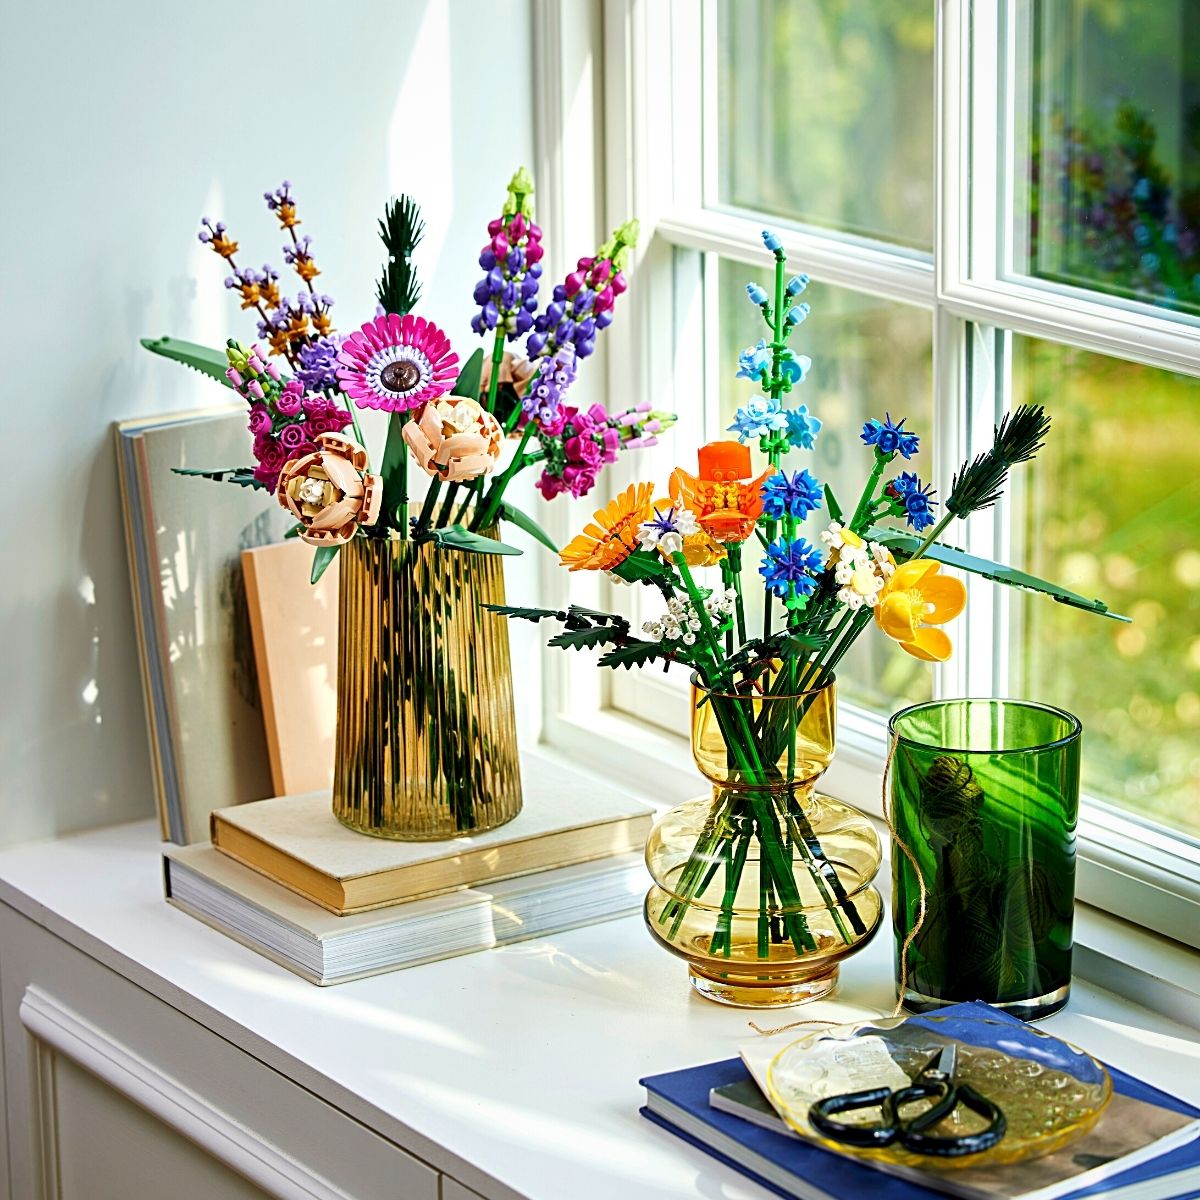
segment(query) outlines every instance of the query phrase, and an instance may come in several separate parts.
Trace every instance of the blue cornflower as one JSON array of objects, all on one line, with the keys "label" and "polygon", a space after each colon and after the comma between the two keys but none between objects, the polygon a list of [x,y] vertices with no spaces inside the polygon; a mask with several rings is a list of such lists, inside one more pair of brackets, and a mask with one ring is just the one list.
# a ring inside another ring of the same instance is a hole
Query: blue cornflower
[{"label": "blue cornflower", "polygon": [[794,448],[813,450],[816,437],[822,426],[822,421],[809,413],[807,405],[801,405],[796,408],[785,410],[787,421],[787,433],[789,441]]},{"label": "blue cornflower", "polygon": [[759,380],[764,369],[769,371],[771,363],[771,353],[765,339],[760,339],[756,345],[743,350],[739,356],[739,369],[735,377]]},{"label": "blue cornflower", "polygon": [[768,303],[768,295],[766,291],[762,286],[752,282],[746,284],[746,291],[748,296],[753,304],[760,306]]},{"label": "blue cornflower", "polygon": [[780,368],[780,372],[783,378],[793,384],[803,383],[812,364],[811,358],[805,355],[793,356],[786,350]]},{"label": "blue cornflower", "polygon": [[769,517],[777,520],[787,516],[801,520],[823,505],[823,493],[821,483],[806,469],[794,473],[789,477],[786,471],[778,471],[768,476],[761,486],[761,493],[763,500],[763,512]]},{"label": "blue cornflower", "polygon": [[782,244],[778,236],[768,230],[762,230],[762,239],[766,248],[773,253],[782,249]]},{"label": "blue cornflower", "polygon": [[802,293],[806,288],[810,281],[808,275],[803,273],[788,280],[786,287],[786,292],[789,297],[794,297]]},{"label": "blue cornflower", "polygon": [[1151,191],[1151,184],[1148,178],[1143,177],[1138,180],[1133,190],[1133,195],[1136,200],[1144,200],[1149,199]]},{"label": "blue cornflower", "polygon": [[1160,259],[1158,255],[1152,252],[1147,252],[1141,256],[1141,265],[1147,272],[1153,272],[1157,270],[1160,264]]},{"label": "blue cornflower", "polygon": [[759,568],[767,588],[777,596],[786,597],[793,586],[797,595],[812,595],[816,585],[816,575],[824,566],[821,553],[804,538],[800,538],[790,543],[782,542],[773,543],[767,547],[765,560]]},{"label": "blue cornflower", "polygon": [[880,453],[893,455],[898,451],[906,460],[918,451],[919,436],[903,429],[905,417],[894,423],[888,412],[883,423],[875,419],[868,420],[864,425],[861,437],[865,444],[875,446]]},{"label": "blue cornflower", "polygon": [[1134,230],[1134,239],[1139,246],[1144,246],[1148,245],[1151,239],[1151,235],[1149,229],[1143,224],[1138,223]]},{"label": "blue cornflower", "polygon": [[744,444],[750,439],[762,437],[772,432],[781,431],[787,427],[787,417],[783,410],[781,400],[772,397],[753,398],[748,404],[737,409],[733,423],[727,430],[738,433],[740,442]]},{"label": "blue cornflower", "polygon": [[922,486],[916,472],[904,472],[889,484],[888,489],[904,506],[906,521],[915,531],[920,532],[934,524],[935,520],[932,510],[937,502],[932,499],[935,492],[931,484]]}]

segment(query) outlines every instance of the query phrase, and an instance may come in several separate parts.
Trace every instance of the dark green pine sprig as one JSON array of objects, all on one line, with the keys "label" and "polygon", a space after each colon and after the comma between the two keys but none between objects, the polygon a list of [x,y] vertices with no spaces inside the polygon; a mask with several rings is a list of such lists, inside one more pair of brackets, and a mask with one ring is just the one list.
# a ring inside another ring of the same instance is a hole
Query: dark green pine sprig
[{"label": "dark green pine sprig", "polygon": [[398,199],[393,198],[385,207],[384,217],[379,220],[379,231],[389,255],[377,288],[377,297],[385,312],[404,316],[417,305],[421,290],[410,257],[424,235],[424,225],[418,204],[408,195],[403,195]]},{"label": "dark green pine sprig", "polygon": [[1000,497],[1006,484],[1009,470],[1014,465],[1031,460],[1043,446],[1052,421],[1042,406],[1026,404],[1006,415],[995,428],[993,447],[960,469],[954,477],[950,496],[945,503],[947,511],[960,518],[993,505]]}]

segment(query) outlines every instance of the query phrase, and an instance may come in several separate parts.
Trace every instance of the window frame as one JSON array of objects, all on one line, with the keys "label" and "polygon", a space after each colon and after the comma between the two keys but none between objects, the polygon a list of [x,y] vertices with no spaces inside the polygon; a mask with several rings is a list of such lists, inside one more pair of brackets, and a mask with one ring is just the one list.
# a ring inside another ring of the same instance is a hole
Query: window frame
[{"label": "window frame", "polygon": [[[644,233],[633,264],[637,277],[589,377],[599,399],[653,396],[657,406],[680,412],[695,404],[695,368],[712,409],[713,345],[695,344],[687,365],[670,362],[653,323],[671,308],[671,259],[676,250],[695,251],[711,269],[720,257],[761,267],[770,261],[759,240],[762,217],[713,205],[713,89],[701,84],[712,75],[716,0],[604,0],[598,8],[559,0],[534,0],[535,122],[540,214],[552,245],[585,241],[636,212]],[[945,479],[983,439],[1002,409],[1013,332],[1200,377],[1200,320],[1129,301],[1013,275],[1003,232],[1010,214],[996,184],[1015,153],[1010,125],[1000,121],[1000,96],[1010,94],[1016,66],[1018,9],[1029,0],[938,0],[935,52],[935,171],[934,254],[925,255],[770,218],[790,257],[815,280],[929,310],[933,327],[934,475]],[[701,790],[688,753],[685,692],[654,673],[599,672],[587,658],[550,650],[543,655],[543,739],[617,779],[674,804]],[[1085,796],[1079,829],[1077,898],[1192,946],[1200,946],[1200,850],[1181,838]],[[1003,695],[1008,661],[1001,651],[1011,606],[1010,590],[969,578],[970,602],[958,629],[959,654],[935,670],[934,695]],[[839,707],[839,752],[823,786],[879,817],[886,721],[844,704]],[[981,516],[961,527],[960,539],[971,553],[1003,559],[1011,541],[1003,505],[990,520]],[[546,602],[616,600],[608,583],[573,580],[551,564],[541,572]],[[591,502],[552,505],[551,533],[563,540]],[[622,487],[635,469],[625,463],[613,469],[610,487]],[[716,269],[706,270],[704,306],[710,313]]]}]

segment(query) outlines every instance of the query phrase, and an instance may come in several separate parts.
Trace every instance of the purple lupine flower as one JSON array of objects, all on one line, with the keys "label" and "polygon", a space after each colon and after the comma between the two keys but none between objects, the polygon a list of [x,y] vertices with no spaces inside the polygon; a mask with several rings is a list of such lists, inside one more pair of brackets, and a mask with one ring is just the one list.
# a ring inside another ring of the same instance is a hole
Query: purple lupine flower
[{"label": "purple lupine flower", "polygon": [[299,349],[296,375],[307,391],[337,390],[339,386],[337,378],[337,356],[346,335],[331,334]]},{"label": "purple lupine flower", "polygon": [[523,171],[518,171],[510,182],[508,194],[502,215],[488,224],[490,241],[482,248],[478,262],[485,275],[475,286],[472,299],[481,309],[471,320],[472,330],[481,336],[498,327],[502,328],[509,342],[521,336],[531,328],[537,305],[536,296],[542,269],[540,261],[545,253],[541,244],[542,231],[533,221],[529,197],[532,192],[532,183]]},{"label": "purple lupine flower", "polygon": [[559,349],[553,357],[542,361],[536,380],[522,399],[522,407],[527,417],[537,422],[541,428],[553,429],[558,421],[564,395],[576,376],[576,363],[574,347],[568,342]]}]

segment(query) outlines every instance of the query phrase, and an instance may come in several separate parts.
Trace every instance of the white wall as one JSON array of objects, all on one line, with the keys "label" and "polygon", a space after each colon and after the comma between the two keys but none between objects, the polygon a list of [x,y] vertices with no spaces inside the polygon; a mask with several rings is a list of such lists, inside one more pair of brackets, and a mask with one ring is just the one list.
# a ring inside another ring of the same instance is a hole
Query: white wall
[{"label": "white wall", "polygon": [[[341,329],[370,317],[381,252],[374,225],[387,195],[407,189],[421,200],[429,230],[418,260],[426,291],[421,311],[447,328],[460,351],[475,348],[468,326],[478,251],[514,167],[534,164],[529,0],[355,0],[339,5],[115,0],[105,3],[5,3],[0,54],[0,364],[4,380],[0,419],[4,445],[0,654],[0,841],[14,841],[152,814],[151,780],[110,424],[113,420],[219,402],[216,386],[139,349],[138,337],[166,333],[212,344],[254,332],[222,285],[223,265],[195,236],[201,214],[226,220],[248,263],[278,260],[282,236],[260,196],[289,178]],[[536,574],[531,555],[508,575],[514,596]]]}]

